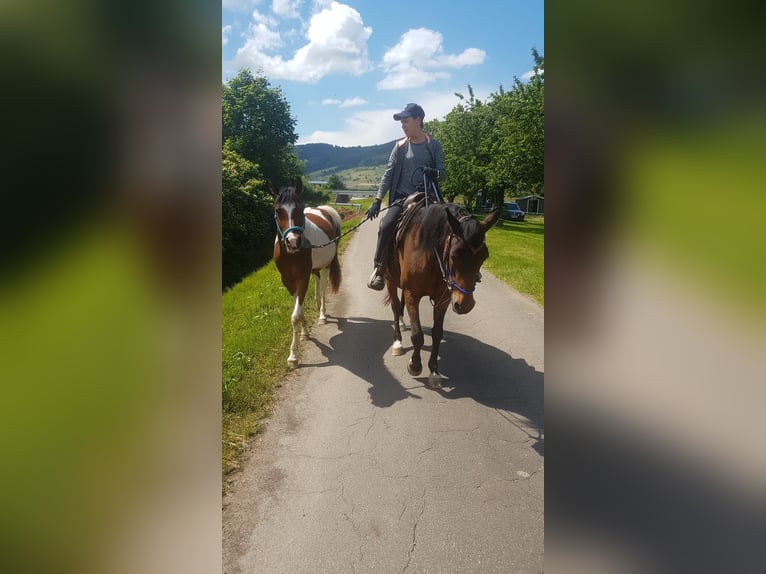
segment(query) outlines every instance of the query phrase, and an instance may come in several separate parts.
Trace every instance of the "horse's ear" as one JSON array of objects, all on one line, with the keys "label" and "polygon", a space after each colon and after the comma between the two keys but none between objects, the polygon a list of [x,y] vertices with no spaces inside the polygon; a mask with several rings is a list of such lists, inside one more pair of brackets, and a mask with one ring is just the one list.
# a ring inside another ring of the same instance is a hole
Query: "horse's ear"
[{"label": "horse's ear", "polygon": [[501,210],[495,210],[490,214],[480,223],[480,227],[484,233],[496,223],[499,219],[501,214]]},{"label": "horse's ear", "polygon": [[302,193],[303,187],[302,178],[298,177],[297,177],[295,181],[294,186],[295,193],[299,195]]},{"label": "horse's ear", "polygon": [[449,208],[445,209],[448,221],[454,235],[459,237],[463,237],[462,231],[462,227],[459,221],[453,214]]}]

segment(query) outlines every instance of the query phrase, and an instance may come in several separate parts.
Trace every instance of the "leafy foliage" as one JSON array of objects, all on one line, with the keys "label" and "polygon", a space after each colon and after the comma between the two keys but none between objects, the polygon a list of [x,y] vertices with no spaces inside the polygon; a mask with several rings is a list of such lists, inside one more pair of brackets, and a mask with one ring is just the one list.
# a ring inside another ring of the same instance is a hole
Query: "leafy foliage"
[{"label": "leafy foliage", "polygon": [[340,176],[336,174],[333,174],[328,177],[327,184],[330,189],[337,190],[342,190],[346,189],[345,185],[343,181]]},{"label": "leafy foliage", "polygon": [[280,88],[271,88],[268,80],[262,76],[255,77],[248,71],[243,69],[223,87],[222,104],[222,139],[231,149],[244,158],[259,165],[265,179],[277,185],[284,182],[291,181],[303,174],[303,169],[294,152],[294,145],[297,140],[296,121],[290,114],[290,108],[282,93]]},{"label": "leafy foliage", "polygon": [[222,287],[228,288],[271,259],[274,231],[271,195],[269,191],[269,184],[276,186],[292,181],[304,173],[301,164],[294,152],[296,120],[291,117],[289,105],[278,88],[272,88],[265,76],[254,77],[248,70],[241,70],[238,75],[222,88],[222,133],[223,139],[222,162]]},{"label": "leafy foliage", "polygon": [[258,166],[245,159],[225,145],[222,154],[222,280],[224,289],[232,285],[269,260],[271,256],[274,232],[272,220],[272,200]]},{"label": "leafy foliage", "polygon": [[507,197],[531,194],[544,196],[544,58],[533,48],[534,67],[532,77],[525,84],[515,77],[513,89],[506,92],[502,87],[485,102],[475,99],[472,87],[468,85],[468,97],[455,93],[460,101],[442,121],[426,122],[426,130],[440,140],[444,149],[448,176],[442,184],[443,193],[451,201],[460,194],[468,207],[474,208],[478,193],[493,196],[497,205]]}]

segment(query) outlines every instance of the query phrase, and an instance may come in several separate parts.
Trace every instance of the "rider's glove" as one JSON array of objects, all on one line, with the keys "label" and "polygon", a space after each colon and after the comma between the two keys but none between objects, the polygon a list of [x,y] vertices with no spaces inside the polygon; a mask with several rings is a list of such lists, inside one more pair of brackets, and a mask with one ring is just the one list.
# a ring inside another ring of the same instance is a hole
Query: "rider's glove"
[{"label": "rider's glove", "polygon": [[424,167],[423,170],[425,175],[426,175],[434,179],[438,179],[439,172],[437,169],[429,167]]},{"label": "rider's glove", "polygon": [[375,219],[379,215],[381,203],[381,198],[375,198],[375,199],[367,211],[366,215],[368,219]]}]

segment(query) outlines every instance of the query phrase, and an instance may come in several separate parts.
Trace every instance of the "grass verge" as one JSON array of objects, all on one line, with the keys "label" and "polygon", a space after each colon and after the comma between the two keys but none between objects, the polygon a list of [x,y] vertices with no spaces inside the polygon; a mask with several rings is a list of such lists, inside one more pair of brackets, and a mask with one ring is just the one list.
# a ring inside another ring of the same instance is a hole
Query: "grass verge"
[{"label": "grass verge", "polygon": [[489,259],[484,263],[483,267],[519,292],[530,297],[544,307],[544,217],[529,216],[522,222],[505,221],[491,228],[487,234],[486,239],[490,254]]},{"label": "grass verge", "polygon": [[[249,437],[261,430],[264,418],[268,415],[278,381],[288,373],[287,360],[292,334],[290,323],[292,300],[282,283],[274,262],[270,261],[222,295],[222,470],[224,474],[238,468],[241,455]],[[313,280],[304,303],[304,312],[310,326],[316,320]],[[342,226],[343,233],[361,221],[365,210],[364,206],[360,212],[344,220]],[[352,234],[340,239],[341,254]]]}]

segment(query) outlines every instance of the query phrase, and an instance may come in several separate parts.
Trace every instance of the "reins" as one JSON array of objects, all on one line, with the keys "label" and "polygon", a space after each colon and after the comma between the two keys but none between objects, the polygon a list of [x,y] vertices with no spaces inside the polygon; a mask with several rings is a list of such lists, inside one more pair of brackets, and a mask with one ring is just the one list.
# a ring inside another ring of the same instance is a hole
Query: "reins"
[{"label": "reins", "polygon": [[[454,288],[464,295],[469,295],[475,292],[475,287],[471,290],[464,289],[457,284],[452,273],[449,261],[449,257],[451,253],[451,246],[454,233],[450,232],[444,252],[443,257],[439,257],[436,247],[433,248],[443,279],[447,285],[448,291],[450,291]],[[485,243],[483,242],[476,248],[469,246],[474,255],[478,252]],[[460,223],[471,218],[470,214],[462,217],[457,221]]]}]

